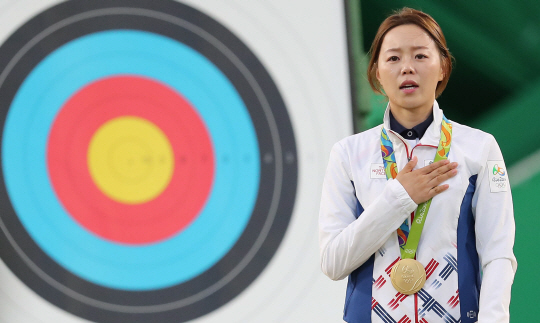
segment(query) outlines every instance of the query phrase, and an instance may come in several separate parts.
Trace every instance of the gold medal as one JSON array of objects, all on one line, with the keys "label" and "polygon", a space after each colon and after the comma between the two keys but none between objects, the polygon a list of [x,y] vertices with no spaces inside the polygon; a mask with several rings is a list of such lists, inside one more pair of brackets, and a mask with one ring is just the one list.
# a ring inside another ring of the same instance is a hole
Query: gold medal
[{"label": "gold medal", "polygon": [[426,279],[426,273],[424,268],[421,263],[414,259],[401,259],[392,268],[390,276],[392,284],[397,291],[403,294],[409,295],[413,294],[417,292],[424,286]]}]

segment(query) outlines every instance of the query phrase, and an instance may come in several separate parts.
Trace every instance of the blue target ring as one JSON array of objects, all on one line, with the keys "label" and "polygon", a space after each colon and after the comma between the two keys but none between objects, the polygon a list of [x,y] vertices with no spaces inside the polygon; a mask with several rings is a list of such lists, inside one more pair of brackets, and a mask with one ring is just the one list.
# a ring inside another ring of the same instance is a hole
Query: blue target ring
[{"label": "blue target ring", "polygon": [[[63,2],[40,13],[16,30],[0,47],[0,105],[2,156],[0,199],[3,211],[0,215],[0,257],[19,279],[42,298],[73,315],[95,322],[185,322],[205,315],[226,304],[253,283],[268,264],[277,250],[288,227],[295,201],[298,175],[295,136],[285,104],[276,85],[263,65],[250,49],[228,29],[205,14],[186,5],[170,0],[81,0]],[[185,97],[197,111],[208,130],[215,156],[215,175],[209,197],[198,217],[181,232],[165,240],[143,245],[126,245],[103,239],[82,228],[71,216],[56,195],[46,169],[47,138],[53,122],[67,99],[90,83],[117,76],[138,76],[163,84]]]},{"label": "blue target ring", "polygon": [[[259,150],[255,132],[248,111],[236,90],[222,72],[206,58],[189,47],[160,35],[141,31],[114,30],[87,35],[64,45],[48,56],[32,71],[20,88],[10,108],[4,129],[2,159],[7,189],[19,218],[32,237],[48,255],[74,274],[106,287],[130,290],[144,290],[168,287],[188,280],[210,268],[230,250],[244,229],[251,215],[259,187]],[[113,75],[138,75],[161,81],[185,96],[197,109],[210,132],[216,156],[216,177],[210,197],[205,207],[194,223],[177,235],[160,243],[143,246],[127,246],[104,240],[81,227],[65,210],[55,193],[50,181],[45,160],[48,134],[55,117],[65,102],[79,89],[92,82]],[[27,158],[31,154],[39,158]],[[67,66],[59,71],[58,66]],[[36,219],[35,214],[44,215]]]}]

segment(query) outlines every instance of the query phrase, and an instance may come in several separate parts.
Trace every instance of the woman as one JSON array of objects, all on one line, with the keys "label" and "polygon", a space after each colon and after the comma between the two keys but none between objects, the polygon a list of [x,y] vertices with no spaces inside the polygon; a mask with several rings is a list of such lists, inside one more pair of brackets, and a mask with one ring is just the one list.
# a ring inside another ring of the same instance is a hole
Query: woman
[{"label": "woman", "polygon": [[371,86],[377,92],[385,94],[389,101],[382,125],[344,139],[334,145],[324,181],[320,212],[320,244],[322,271],[336,281],[348,277],[344,315],[344,320],[351,323],[364,322],[480,322],[485,323],[508,322],[511,285],[517,265],[513,252],[515,230],[511,195],[503,158],[495,139],[490,134],[447,120],[435,99],[443,92],[452,70],[451,56],[439,25],[428,14],[405,7],[382,23],[372,44],[368,75]]}]

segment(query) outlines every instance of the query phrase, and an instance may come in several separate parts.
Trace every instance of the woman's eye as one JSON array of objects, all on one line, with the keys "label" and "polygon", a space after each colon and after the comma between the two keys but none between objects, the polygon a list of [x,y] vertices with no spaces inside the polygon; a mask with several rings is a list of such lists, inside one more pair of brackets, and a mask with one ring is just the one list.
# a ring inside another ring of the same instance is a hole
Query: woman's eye
[{"label": "woman's eye", "polygon": [[418,54],[417,53],[416,58],[419,59],[427,58],[427,56],[423,54]]},{"label": "woman's eye", "polygon": [[388,58],[388,61],[397,61],[400,59],[396,56],[392,56]]}]

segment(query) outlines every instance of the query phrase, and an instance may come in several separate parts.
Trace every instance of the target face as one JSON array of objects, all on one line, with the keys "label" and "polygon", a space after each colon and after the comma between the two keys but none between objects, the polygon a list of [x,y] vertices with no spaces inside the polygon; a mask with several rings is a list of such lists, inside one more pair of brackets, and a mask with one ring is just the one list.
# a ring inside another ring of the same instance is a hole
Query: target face
[{"label": "target face", "polygon": [[276,86],[263,66],[252,52],[224,26],[193,8],[168,0],[138,1],[107,0],[103,1],[68,1],[42,12],[17,30],[0,48],[0,113],[2,120],[2,185],[0,189],[1,258],[25,284],[51,303],[82,318],[98,322],[182,322],[202,316],[225,304],[240,293],[256,279],[276,251],[288,226],[294,204],[297,184],[296,144],[287,110]]}]

